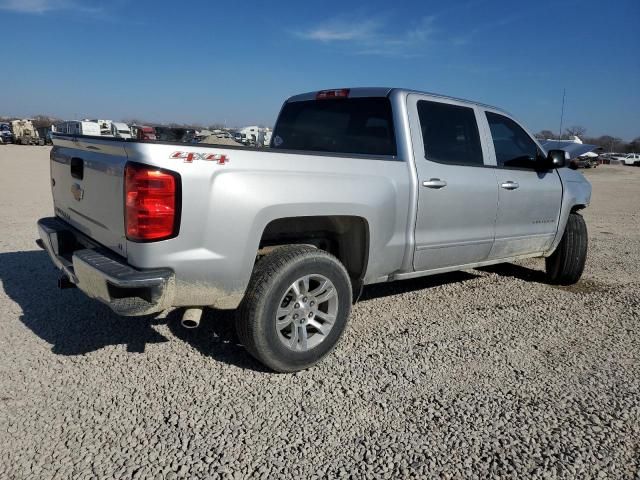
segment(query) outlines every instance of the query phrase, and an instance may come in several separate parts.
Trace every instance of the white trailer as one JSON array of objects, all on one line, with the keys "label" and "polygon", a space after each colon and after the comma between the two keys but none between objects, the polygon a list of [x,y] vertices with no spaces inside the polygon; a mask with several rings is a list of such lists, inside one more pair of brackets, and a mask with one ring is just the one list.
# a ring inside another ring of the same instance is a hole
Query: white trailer
[{"label": "white trailer", "polygon": [[238,130],[236,134],[237,137],[236,140],[248,145],[263,146],[269,146],[271,138],[271,129],[257,126],[248,126]]},{"label": "white trailer", "polygon": [[101,136],[101,132],[99,124],[97,122],[85,121],[65,121],[55,125],[54,132],[71,135],[82,135]]},{"label": "white trailer", "polygon": [[94,122],[98,124],[101,133],[99,134],[106,136],[111,136],[112,134],[112,129],[111,127],[113,122],[111,120],[97,119],[90,119],[84,121]]}]

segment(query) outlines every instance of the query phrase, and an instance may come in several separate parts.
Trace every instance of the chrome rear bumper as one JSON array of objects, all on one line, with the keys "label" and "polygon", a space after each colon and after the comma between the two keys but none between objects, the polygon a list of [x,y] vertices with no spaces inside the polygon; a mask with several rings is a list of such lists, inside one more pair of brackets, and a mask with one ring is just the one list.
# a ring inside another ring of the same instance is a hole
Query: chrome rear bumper
[{"label": "chrome rear bumper", "polygon": [[54,265],[61,270],[68,281],[62,282],[66,285],[73,284],[87,295],[106,304],[117,314],[126,316],[143,315],[159,312],[170,307],[175,292],[175,275],[170,269],[139,270],[127,264],[125,259],[121,258],[102,247],[57,217],[49,217],[38,220],[39,239],[38,244],[47,251]]}]

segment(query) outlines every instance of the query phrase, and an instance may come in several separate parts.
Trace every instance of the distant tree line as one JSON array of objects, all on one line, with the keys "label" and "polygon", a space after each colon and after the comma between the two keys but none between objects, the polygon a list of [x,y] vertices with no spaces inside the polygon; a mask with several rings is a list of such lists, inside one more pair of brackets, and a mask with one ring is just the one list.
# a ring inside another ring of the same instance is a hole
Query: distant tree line
[{"label": "distant tree line", "polygon": [[579,124],[565,129],[560,137],[551,130],[542,130],[535,135],[539,140],[568,140],[577,135],[584,143],[601,146],[605,152],[629,153],[636,152],[640,152],[640,135],[631,141],[627,142],[620,138],[609,135],[603,135],[596,137],[587,136],[587,129]]},{"label": "distant tree line", "polygon": [[[60,122],[61,120],[55,117],[44,115],[39,115],[30,118],[35,128],[45,127],[49,127],[53,124]],[[23,118],[14,117],[10,117],[0,116],[0,122],[9,122],[15,120],[20,120]]]}]

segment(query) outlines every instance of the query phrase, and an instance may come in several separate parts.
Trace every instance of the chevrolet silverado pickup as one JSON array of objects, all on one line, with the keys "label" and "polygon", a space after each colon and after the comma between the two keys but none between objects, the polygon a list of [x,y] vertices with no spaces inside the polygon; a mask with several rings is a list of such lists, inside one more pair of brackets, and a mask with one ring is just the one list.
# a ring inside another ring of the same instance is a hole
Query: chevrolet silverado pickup
[{"label": "chevrolet silverado pickup", "polygon": [[38,220],[39,242],[62,273],[60,287],[76,287],[122,315],[145,315],[183,306],[183,326],[197,327],[203,307],[237,310],[237,334],[249,353],[275,371],[289,372],[311,367],[334,348],[345,328],[352,304],[365,285],[423,276],[534,257],[546,257],[546,274],[550,283],[572,284],[581,277],[587,253],[587,229],[579,211],[590,203],[591,186],[580,173],[567,168],[568,155],[559,149],[546,152],[532,135],[508,113],[487,105],[428,93],[392,88],[351,88],[306,93],[289,98],[282,107],[268,149],[221,145],[204,145],[55,134],[50,156],[51,182],[55,216]]}]

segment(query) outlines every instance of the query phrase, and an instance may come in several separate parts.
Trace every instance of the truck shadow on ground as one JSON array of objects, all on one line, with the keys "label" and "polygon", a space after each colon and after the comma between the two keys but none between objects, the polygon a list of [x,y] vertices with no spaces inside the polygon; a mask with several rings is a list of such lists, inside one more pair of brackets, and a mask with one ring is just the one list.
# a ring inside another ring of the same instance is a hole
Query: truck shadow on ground
[{"label": "truck shadow on ground", "polygon": [[[265,372],[270,371],[257,361],[245,350],[237,336],[235,329],[236,310],[220,310],[208,308],[204,310],[200,326],[196,329],[190,330],[183,328],[180,324],[183,309],[176,309],[167,316],[167,323],[172,333],[190,345],[204,355],[244,368]],[[479,277],[475,274],[464,272],[456,272],[445,274],[368,286],[364,289],[359,301],[364,301],[406,293],[464,281]]]},{"label": "truck shadow on ground", "polygon": [[[94,351],[110,345],[126,345],[128,352],[143,352],[147,344],[165,342],[166,338],[152,327],[160,322],[149,317],[135,318],[125,318],[115,315],[108,307],[86,297],[76,289],[62,290],[57,289],[58,270],[53,266],[44,250],[0,253],[0,278],[4,292],[12,300],[17,303],[22,311],[20,319],[31,331],[51,345],[53,353],[63,355],[80,355]],[[4,323],[8,314],[6,305],[3,313]]]},{"label": "truck shadow on ground", "polygon": [[[121,317],[115,314],[106,306],[85,296],[77,290],[61,290],[57,289],[58,270],[52,265],[44,250],[0,253],[0,278],[5,294],[19,306],[21,322],[39,337],[51,345],[52,352],[61,355],[83,355],[111,345],[126,345],[128,352],[144,353],[145,345],[169,341],[166,337],[153,327],[166,324],[172,334],[200,352],[216,360],[243,368],[264,371],[264,367],[250,356],[240,343],[235,331],[236,311],[206,309],[199,328],[192,330],[184,329],[180,324],[182,309],[171,311],[165,318],[153,317]],[[455,272],[368,286],[364,288],[360,301],[366,301],[470,280],[479,276],[468,272]],[[500,274],[536,280],[543,273],[521,267],[508,265],[500,267]],[[11,314],[5,310],[4,317]]]},{"label": "truck shadow on ground", "polygon": [[420,290],[428,289],[453,283],[458,283],[479,277],[479,275],[462,271],[445,273],[386,283],[382,283],[365,286],[361,295],[358,301],[366,301],[378,298],[402,294]]},{"label": "truck shadow on ground", "polygon": [[545,272],[544,271],[530,268],[520,265],[509,263],[503,263],[479,268],[477,270],[495,274],[506,277],[514,278],[530,282],[543,283],[548,283]]},{"label": "truck shadow on ground", "polygon": [[182,315],[184,311],[181,307],[170,312],[166,317],[167,325],[173,335],[201,353],[218,361],[233,365],[241,368],[264,372],[270,371],[255,359],[247,352],[237,336],[235,328],[236,310],[220,310],[212,308],[205,308],[199,327],[194,329],[187,329],[181,326]]},{"label": "truck shadow on ground", "polygon": [[143,353],[147,344],[167,342],[168,338],[154,328],[166,323],[171,333],[199,351],[219,361],[264,372],[264,367],[252,358],[240,344],[235,333],[234,323],[235,311],[206,310],[199,329],[187,330],[180,326],[182,310],[176,309],[163,318],[155,316],[135,317],[121,317],[113,313],[107,306],[89,298],[76,289],[59,290],[56,283],[60,273],[52,264],[45,251],[28,251],[0,253],[0,283],[5,294],[17,307],[4,302],[3,320],[6,324],[11,316],[16,317],[37,336],[51,345],[51,351],[56,355],[72,356],[90,353],[112,345],[125,345],[128,352]]}]

